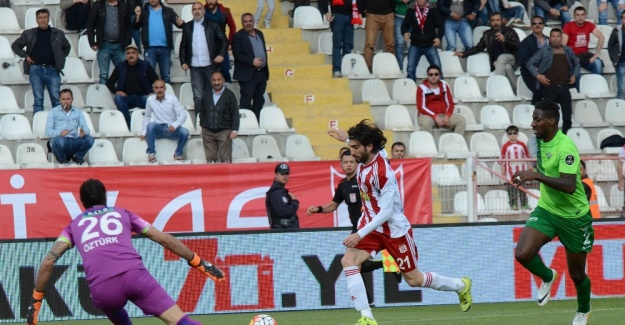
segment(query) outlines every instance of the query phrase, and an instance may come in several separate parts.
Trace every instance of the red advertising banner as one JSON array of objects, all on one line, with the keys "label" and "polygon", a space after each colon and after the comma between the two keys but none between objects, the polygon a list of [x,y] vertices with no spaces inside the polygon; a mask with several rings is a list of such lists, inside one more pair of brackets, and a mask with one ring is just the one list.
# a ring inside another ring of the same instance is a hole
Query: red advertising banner
[{"label": "red advertising banner", "polygon": [[[159,229],[169,232],[204,232],[267,229],[268,221],[264,204],[265,194],[274,179],[274,163],[250,164],[188,165],[158,166],[71,168],[38,170],[0,170],[0,239],[41,238],[55,238],[67,224],[82,211],[78,188],[85,179],[94,178],[101,180],[107,188],[108,204],[126,208],[138,214]],[[308,217],[305,211],[309,205],[319,206],[330,201],[338,183],[344,176],[338,162],[325,161],[321,162],[290,162],[291,178],[286,187],[300,200],[299,216],[301,228],[321,228],[350,226],[346,208],[342,207],[333,214],[316,214]],[[430,159],[406,159],[392,161],[393,166],[404,202],[405,213],[412,224],[427,224],[432,222],[432,202],[430,168]]]}]

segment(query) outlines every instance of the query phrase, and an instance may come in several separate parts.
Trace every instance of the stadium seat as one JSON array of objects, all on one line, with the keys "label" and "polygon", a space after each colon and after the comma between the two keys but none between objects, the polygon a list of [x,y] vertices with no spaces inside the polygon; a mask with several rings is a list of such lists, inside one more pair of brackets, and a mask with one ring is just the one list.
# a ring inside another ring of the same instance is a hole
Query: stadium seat
[{"label": "stadium seat", "polygon": [[372,65],[372,72],[377,78],[384,79],[392,79],[403,78],[406,76],[402,71],[398,64],[397,59],[394,54],[390,53],[382,52],[374,55]]},{"label": "stadium seat", "polygon": [[480,119],[485,128],[496,129],[505,129],[512,124],[509,117],[507,110],[503,107],[499,105],[486,105],[481,108],[480,114]]},{"label": "stadium seat", "polygon": [[443,74],[445,78],[457,77],[466,74],[462,67],[459,57],[455,55],[455,52],[451,51],[442,51],[438,53],[441,61],[441,66],[443,70]]},{"label": "stadium seat", "polygon": [[193,164],[206,164],[207,162],[204,150],[203,142],[201,138],[193,138],[188,141],[185,147],[186,153],[186,159],[190,161]]},{"label": "stadium seat", "polygon": [[265,134],[268,132],[259,126],[259,122],[257,121],[256,116],[251,110],[247,109],[239,109],[240,124],[239,127],[239,135],[256,135]]},{"label": "stadium seat", "polygon": [[[611,33],[614,28],[614,27],[607,25],[600,25],[596,24],[596,29],[603,34],[604,38],[602,49],[607,49],[608,45],[608,41],[611,35]],[[591,33],[590,36],[589,48],[596,48],[596,47],[598,43],[598,39],[595,35]],[[609,59],[608,61],[604,61],[606,67],[611,64]]]},{"label": "stadium seat", "polygon": [[416,131],[417,129],[413,123],[407,108],[403,105],[391,105],[386,108],[385,112],[385,116],[384,129],[388,130],[397,131]]},{"label": "stadium seat", "polygon": [[424,131],[416,131],[411,133],[407,156],[419,158],[420,157],[432,157],[441,158],[445,155],[440,154],[437,148],[433,137],[431,133]]},{"label": "stadium seat", "polygon": [[[32,89],[29,87],[24,96],[25,110],[26,111],[32,112],[33,110],[34,101],[34,97]],[[44,101],[43,106],[44,110],[50,110],[52,107],[51,100],[48,92],[44,90]]]},{"label": "stadium seat", "polygon": [[0,129],[2,137],[11,140],[18,140],[35,139],[36,137],[33,133],[30,124],[28,120],[24,115],[20,114],[8,114],[3,116],[0,120]]},{"label": "stadium seat", "polygon": [[625,199],[624,192],[619,190],[617,184],[615,184],[611,186],[610,191],[610,200],[609,202],[611,207],[618,207],[622,206]]},{"label": "stadium seat", "polygon": [[250,163],[257,162],[258,159],[250,156],[247,146],[245,142],[239,138],[235,138],[232,143],[233,149],[232,157],[233,159],[233,163]]},{"label": "stadium seat", "polygon": [[122,166],[123,162],[119,161],[114,147],[111,141],[107,139],[95,139],[92,147],[88,153],[88,161],[90,165],[97,166]]},{"label": "stadium seat", "polygon": [[[184,110],[184,112],[187,116],[184,123],[180,125],[188,130],[190,135],[200,135],[201,133],[201,129],[196,129],[195,124],[194,126],[193,120],[189,112],[190,111]],[[199,115],[198,118],[199,120]]]},{"label": "stadium seat", "polygon": [[523,129],[531,129],[531,124],[533,120],[533,116],[534,106],[530,104],[519,104],[514,107],[513,112],[513,122],[516,127]]},{"label": "stadium seat", "polygon": [[295,9],[293,17],[293,28],[300,28],[304,30],[311,30],[328,29],[329,25],[324,21],[322,16],[320,12],[316,7],[310,6],[300,6]]},{"label": "stadium seat", "polygon": [[580,154],[596,154],[601,153],[601,150],[595,148],[589,135],[587,130],[582,128],[572,128],[567,131],[567,135],[571,138],[577,147]]},{"label": "stadium seat", "polygon": [[[91,71],[91,75],[97,84],[99,80],[99,75],[100,71],[99,64],[97,64],[97,59],[92,62],[91,68],[92,67]],[[115,68],[115,66],[112,61],[110,62],[109,63],[109,76],[111,75]],[[174,66],[172,68],[172,75],[175,71],[179,71],[178,70],[173,68]],[[174,63],[177,60],[173,60]]]},{"label": "stadium seat", "polygon": [[618,182],[617,169],[613,161],[609,160],[596,160],[589,159],[585,160],[586,168],[587,175],[596,182]]},{"label": "stadium seat", "polygon": [[100,114],[99,126],[98,130],[102,137],[128,137],[133,135],[128,128],[125,119],[123,115],[120,111],[114,110],[107,110]]},{"label": "stadium seat", "polygon": [[[468,206],[469,208],[469,200],[468,195],[466,191],[459,191],[454,196],[454,204],[453,202],[454,209],[454,213],[460,214],[464,216],[469,216]],[[491,213],[487,209],[484,203],[484,200],[481,195],[477,192],[477,211],[478,215],[488,215]]]},{"label": "stadium seat", "polygon": [[63,70],[63,75],[61,76],[62,82],[67,83],[89,83],[93,82],[93,79],[89,77],[86,70],[82,60],[80,58],[72,57],[67,57],[65,63],[65,67]]},{"label": "stadium seat", "polygon": [[491,27],[487,26],[475,26],[477,27],[473,28],[473,44],[476,45],[479,43],[485,31],[491,29]]},{"label": "stadium seat", "polygon": [[502,75],[493,75],[488,77],[486,87],[486,97],[490,100],[494,100],[495,102],[510,101],[520,101],[521,99],[515,95],[510,83],[507,77]]},{"label": "stadium seat", "polygon": [[167,94],[174,96],[176,96],[173,86],[169,83],[166,83],[165,92]]},{"label": "stadium seat", "polygon": [[137,137],[133,137],[125,140],[123,145],[122,156],[123,163],[127,165],[146,165],[150,164],[148,159],[147,150],[147,142],[142,140]]},{"label": "stadium seat", "polygon": [[[527,194],[528,201],[528,205],[531,209],[535,209],[537,205],[538,201],[538,198],[534,197],[534,196]],[[536,189],[527,189],[527,191],[532,193],[537,196],[540,197],[540,191]]]},{"label": "stadium seat", "polygon": [[466,123],[466,130],[471,131],[481,131],[484,129],[482,124],[478,124],[473,113],[472,109],[467,106],[463,105],[455,105],[454,112],[454,114],[462,115],[465,119]]},{"label": "stadium seat", "polygon": [[156,158],[158,163],[165,164],[190,164],[192,161],[186,160],[178,161],[174,160],[174,156],[177,145],[177,140],[167,139],[164,138],[155,140],[155,144]]},{"label": "stadium seat", "polygon": [[[427,78],[427,69],[430,65],[430,64],[425,56],[422,56],[419,61],[416,70],[416,77],[420,79],[424,79]],[[404,61],[405,63],[404,70],[407,71],[407,56],[406,56]]]},{"label": "stadium seat", "polygon": [[83,116],[90,131],[90,135],[95,138],[100,136],[94,126],[91,118],[89,114],[83,110],[82,113]]},{"label": "stadium seat", "polygon": [[175,38],[174,43],[174,57],[171,58],[179,58],[179,51],[180,45],[182,38],[182,33],[178,33]]},{"label": "stadium seat", "polygon": [[[24,28],[25,30],[35,28],[38,26],[36,19],[36,11],[42,8],[38,7],[32,7],[28,9],[27,10],[24,17]],[[50,27],[55,27],[51,18],[49,24]]]},{"label": "stadium seat", "polygon": [[344,55],[342,59],[341,70],[342,76],[351,79],[370,79],[376,77],[370,73],[364,58],[361,54],[350,53]]},{"label": "stadium seat", "polygon": [[471,76],[482,77],[493,75],[492,74],[490,66],[490,61],[489,57],[487,53],[478,53],[467,58],[467,71]]},{"label": "stadium seat", "polygon": [[585,128],[590,127],[606,127],[610,124],[603,120],[600,113],[595,101],[589,100],[584,100],[576,102],[573,111],[573,116],[576,121],[582,121],[581,126]]},{"label": "stadium seat", "polygon": [[[20,113],[24,113],[25,109],[18,107],[17,101],[11,88],[7,86],[0,86],[0,98],[3,98],[0,102],[0,114]],[[32,94],[32,89],[31,92]],[[32,101],[31,104],[32,106]]]},{"label": "stadium seat", "polygon": [[489,210],[491,214],[496,215],[507,215],[520,213],[520,210],[512,210],[509,203],[510,199],[507,191],[503,190],[490,190],[485,194],[484,201],[487,210]]},{"label": "stadium seat", "polygon": [[[601,129],[597,134],[597,144],[596,148],[601,148],[601,142],[606,138],[610,136],[615,134],[620,136],[622,137],[623,136],[622,132],[616,129],[610,128],[604,128],[606,129]],[[606,154],[619,154],[621,149],[620,145],[619,147],[605,147],[602,151]]]},{"label": "stadium seat", "polygon": [[605,119],[610,125],[615,126],[625,126],[625,101],[621,99],[611,99],[606,103],[605,112]]},{"label": "stadium seat", "polygon": [[608,81],[609,85],[609,88],[611,92],[617,93],[617,82],[616,75],[612,75]]},{"label": "stadium seat", "polygon": [[457,166],[453,164],[431,164],[431,180],[433,185],[445,186],[449,186],[466,185],[466,182],[461,179],[460,173]]},{"label": "stadium seat", "polygon": [[259,135],[254,137],[252,147],[252,157],[257,158],[261,162],[276,162],[287,161],[282,156],[276,141],[274,137],[270,135]]},{"label": "stadium seat", "polygon": [[570,91],[572,100],[581,100],[586,98],[586,95],[578,92],[577,89],[573,88],[570,88],[569,91]]},{"label": "stadium seat", "polygon": [[[97,52],[93,50],[89,44],[88,40],[87,35],[83,35],[79,37],[78,46],[78,56],[84,60],[89,61],[94,61],[96,58]],[[97,65],[97,61],[92,63]]]},{"label": "stadium seat", "polygon": [[47,161],[47,153],[41,145],[37,143],[23,143],[18,146],[16,150],[16,163],[26,168],[54,168],[54,164]]},{"label": "stadium seat", "polygon": [[621,206],[622,208],[622,203],[615,207],[610,206],[607,201],[602,189],[601,186],[597,186],[595,183],[595,186],[594,186],[600,211],[605,212],[613,212],[617,211]]},{"label": "stadium seat", "polygon": [[602,75],[594,74],[586,74],[581,76],[580,85],[580,92],[590,98],[614,98],[617,94],[610,92],[608,84],[606,80]]},{"label": "stadium seat", "polygon": [[332,55],[333,47],[333,33],[331,32],[323,32],[319,35],[318,42],[318,53],[329,55],[329,56]]},{"label": "stadium seat", "polygon": [[407,105],[416,105],[416,95],[417,87],[416,83],[412,80],[407,78],[401,78],[394,81],[392,93],[393,93],[392,98],[395,101],[400,104]]},{"label": "stadium seat", "polygon": [[475,102],[481,103],[488,102],[488,99],[484,98],[481,91],[475,78],[468,76],[462,76],[455,79],[454,84],[453,96],[457,100],[470,103]]},{"label": "stadium seat", "polygon": [[496,157],[500,157],[501,153],[498,142],[496,138],[492,133],[486,132],[479,132],[473,134],[470,139],[470,151],[476,153],[478,158]]},{"label": "stadium seat", "polygon": [[112,95],[106,86],[97,84],[93,84],[88,87],[86,95],[85,107],[89,107],[93,111],[99,111],[104,109],[109,110],[115,110],[117,109]]},{"label": "stadium seat", "polygon": [[[391,99],[387,89],[383,81],[379,79],[368,79],[370,80],[365,80],[362,86],[361,97],[362,102],[367,102],[373,106],[385,106],[394,104],[398,103],[396,101]],[[416,92],[412,95],[416,96]]]},{"label": "stadium seat", "polygon": [[[517,139],[519,141],[523,142],[527,147],[529,139],[527,135],[526,134],[522,132],[518,132]],[[501,146],[503,146],[503,144],[509,141],[509,138],[508,138],[506,133],[504,132],[501,139]]]},{"label": "stadium seat", "polygon": [[[615,74],[616,72],[615,66],[612,64],[610,64],[611,61],[607,50],[603,50],[600,54],[599,57],[604,63],[604,65],[602,73],[607,79],[607,76],[611,74]],[[610,38],[608,37],[604,43],[604,49],[608,42],[606,41]],[[596,26],[599,27],[600,25]]]},{"label": "stadium seat", "polygon": [[295,132],[295,129],[288,126],[286,119],[282,111],[278,106],[274,106],[263,107],[260,113],[260,122],[259,120],[260,128],[267,129],[267,132]]},{"label": "stadium seat", "polygon": [[464,158],[474,155],[468,151],[469,149],[465,140],[463,136],[455,133],[445,133],[440,136],[438,148],[440,153],[445,155],[449,159],[455,159]]},{"label": "stadium seat", "polygon": [[10,150],[6,145],[0,144],[0,169],[18,169],[20,168],[19,164],[16,164],[13,158],[13,156]]},{"label": "stadium seat", "polygon": [[516,33],[518,37],[520,42],[522,42],[527,36],[527,35],[523,29],[519,28],[513,28]]},{"label": "stadium seat", "polygon": [[189,22],[193,20],[192,8],[192,4],[186,4],[188,5],[184,5],[181,10],[181,19],[186,22]]},{"label": "stadium seat", "polygon": [[531,100],[533,95],[532,91],[530,90],[523,80],[521,76],[520,75],[517,79],[517,91],[516,96],[520,98],[522,100]]},{"label": "stadium seat", "polygon": [[190,110],[194,110],[194,106],[195,104],[193,100],[193,94],[192,87],[191,83],[186,82],[188,83],[185,83],[181,84],[178,98],[179,98],[181,104],[185,106],[185,109]]},{"label": "stadium seat", "polygon": [[[483,185],[500,185],[504,182],[488,170],[483,167],[478,165],[475,169],[476,175],[476,181],[478,186]],[[495,161],[489,168],[491,168],[495,171],[501,172],[501,165]]]},{"label": "stadium seat", "polygon": [[16,16],[15,12],[11,8],[5,7],[0,7],[0,33],[21,33],[22,29],[21,29]]},{"label": "stadium seat", "polygon": [[34,115],[32,121],[32,132],[37,138],[42,139],[49,139],[49,137],[45,135],[45,129],[49,112],[47,111],[40,111],[35,114]]},{"label": "stadium seat", "polygon": [[11,61],[16,59],[16,55],[13,52],[11,48],[11,44],[8,39],[4,36],[0,36],[0,60],[7,60]]},{"label": "stadium seat", "polygon": [[285,154],[287,158],[291,161],[315,161],[320,160],[320,157],[316,156],[314,152],[311,144],[309,140],[305,135],[301,135],[295,134],[288,137],[286,141]]},{"label": "stadium seat", "polygon": [[142,131],[143,121],[145,112],[142,108],[141,110],[136,110],[131,113],[131,115],[130,132],[131,132],[136,135],[140,135]]}]

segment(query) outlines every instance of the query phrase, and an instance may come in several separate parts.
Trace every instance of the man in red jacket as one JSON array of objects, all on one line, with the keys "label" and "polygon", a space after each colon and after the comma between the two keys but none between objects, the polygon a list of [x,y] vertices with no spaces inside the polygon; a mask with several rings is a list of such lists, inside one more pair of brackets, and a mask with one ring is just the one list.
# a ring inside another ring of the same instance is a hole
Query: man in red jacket
[{"label": "man in red jacket", "polygon": [[450,87],[448,83],[440,79],[441,75],[441,68],[435,65],[430,65],[427,70],[427,78],[417,89],[417,107],[419,115],[418,118],[418,124],[422,131],[426,131],[431,133],[434,127],[450,129],[461,135],[464,135],[466,123],[465,117],[457,114],[453,114],[454,108],[453,96]]}]

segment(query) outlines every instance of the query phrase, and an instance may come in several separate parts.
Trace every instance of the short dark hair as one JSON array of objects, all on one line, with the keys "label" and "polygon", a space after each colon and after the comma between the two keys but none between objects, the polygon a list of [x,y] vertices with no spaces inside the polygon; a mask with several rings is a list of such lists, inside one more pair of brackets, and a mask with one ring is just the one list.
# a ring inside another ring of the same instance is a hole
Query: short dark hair
[{"label": "short dark hair", "polygon": [[386,144],[387,140],[384,135],[381,129],[371,121],[367,119],[365,119],[355,125],[351,127],[347,132],[350,140],[353,140],[364,146],[372,145],[373,147],[372,152],[378,152],[382,150]]},{"label": "short dark hair", "polygon": [[586,165],[584,161],[582,160],[580,160],[580,164],[582,165],[584,169],[586,169]]},{"label": "short dark hair", "polygon": [[36,11],[36,15],[35,15],[36,17],[40,15],[41,14],[47,14],[49,18],[50,16],[50,11],[46,8],[41,8]]},{"label": "short dark hair", "polygon": [[345,147],[341,147],[339,151],[339,159],[341,159],[342,155],[345,151],[350,151],[350,155],[351,153],[351,149],[349,147],[343,146]]},{"label": "short dark hair", "polygon": [[550,35],[555,32],[562,34],[562,30],[559,28],[554,28],[550,31]]},{"label": "short dark hair", "polygon": [[352,156],[351,154],[351,150],[345,150],[347,151],[343,151],[340,156],[340,161],[342,161],[342,159],[346,156]]},{"label": "short dark hair", "polygon": [[489,20],[490,22],[491,18],[498,15],[501,19],[503,17],[501,13],[497,11],[495,11],[489,14]]},{"label": "short dark hair", "polygon": [[532,16],[530,20],[530,22],[535,19],[540,19],[544,24],[544,18],[542,16],[534,15],[536,16]]},{"label": "short dark hair", "polygon": [[553,101],[544,99],[537,103],[536,102],[535,108],[540,110],[543,111],[543,115],[546,117],[555,119],[556,125],[557,125],[559,121],[560,117],[559,108],[558,104]]},{"label": "short dark hair", "polygon": [[401,146],[405,148],[405,144],[402,142],[398,142],[400,141],[393,143],[391,147],[391,151],[392,150],[396,147],[394,146]]},{"label": "short dark hair", "polygon": [[106,189],[103,183],[96,179],[88,179],[81,185],[80,190],[80,198],[85,210],[97,205],[106,205]]},{"label": "short dark hair", "polygon": [[582,6],[577,6],[576,8],[575,6],[574,13],[578,11],[581,11],[586,12],[586,9]]},{"label": "short dark hair", "polygon": [[73,92],[68,88],[63,88],[65,89],[61,89],[59,93],[59,97],[64,93],[70,93],[73,99]]},{"label": "short dark hair", "polygon": [[428,71],[435,69],[433,70],[437,70],[440,74],[441,71],[441,68],[437,65],[433,65],[435,64],[431,65],[427,68],[426,72],[430,72]]},{"label": "short dark hair", "polygon": [[254,15],[249,12],[245,12],[247,13],[243,13],[241,16],[241,23],[243,23],[243,20],[245,16],[252,16],[250,17],[254,18]]},{"label": "short dark hair", "polygon": [[511,131],[519,133],[517,132],[519,132],[519,128],[518,127],[514,125],[510,125],[506,130],[506,133],[512,132]]},{"label": "short dark hair", "polygon": [[223,74],[220,70],[213,70],[210,75],[212,79],[213,75],[214,75],[218,73],[221,74],[222,78],[225,78]]}]

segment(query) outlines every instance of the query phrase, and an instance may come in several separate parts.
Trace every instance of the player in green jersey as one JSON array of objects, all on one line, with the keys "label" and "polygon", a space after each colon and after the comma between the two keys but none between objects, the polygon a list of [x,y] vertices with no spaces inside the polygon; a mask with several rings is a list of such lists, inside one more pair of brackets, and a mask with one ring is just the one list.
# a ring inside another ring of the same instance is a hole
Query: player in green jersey
[{"label": "player in green jersey", "polygon": [[519,185],[529,181],[540,181],[540,198],[537,206],[528,219],[518,241],[515,256],[516,260],[532,273],[544,280],[538,291],[538,304],[543,307],[550,299],[551,287],[556,281],[558,275],[556,271],[547,267],[538,254],[540,248],[557,236],[566,250],[568,272],[575,285],[577,292],[578,310],[571,325],[585,325],[590,315],[591,282],[585,271],[587,253],[591,252],[594,239],[594,232],[592,226],[592,218],[581,180],[579,152],[572,140],[558,129],[560,115],[558,106],[555,102],[544,100],[535,105],[531,124],[537,139],[537,171],[527,170],[516,172],[513,177],[514,182]]}]

